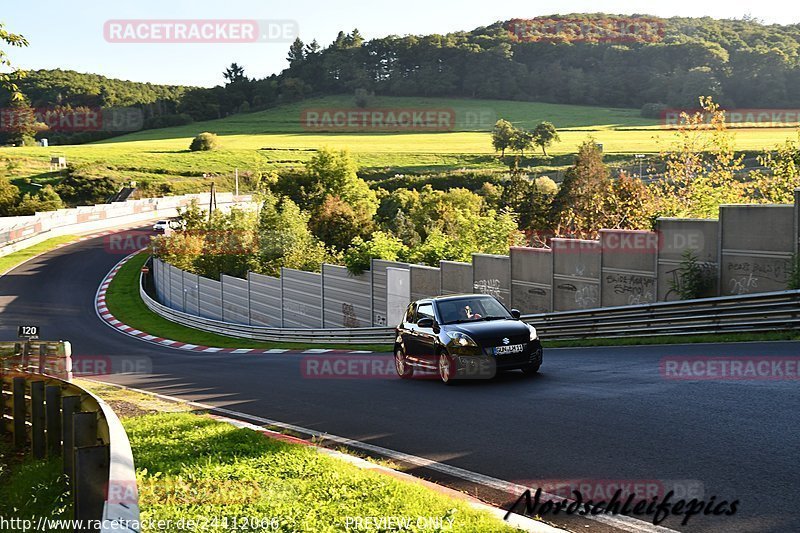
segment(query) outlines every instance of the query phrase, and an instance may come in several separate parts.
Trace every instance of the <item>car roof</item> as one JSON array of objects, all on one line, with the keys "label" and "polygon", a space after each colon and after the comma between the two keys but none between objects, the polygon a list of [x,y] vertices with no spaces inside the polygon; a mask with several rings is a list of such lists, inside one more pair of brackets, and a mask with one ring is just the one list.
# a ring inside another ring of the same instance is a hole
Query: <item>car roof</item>
[{"label": "car roof", "polygon": [[467,297],[492,297],[491,295],[478,293],[462,293],[460,294],[454,294],[425,298],[418,300],[417,299],[417,303],[428,302],[434,302],[445,301],[464,298]]}]

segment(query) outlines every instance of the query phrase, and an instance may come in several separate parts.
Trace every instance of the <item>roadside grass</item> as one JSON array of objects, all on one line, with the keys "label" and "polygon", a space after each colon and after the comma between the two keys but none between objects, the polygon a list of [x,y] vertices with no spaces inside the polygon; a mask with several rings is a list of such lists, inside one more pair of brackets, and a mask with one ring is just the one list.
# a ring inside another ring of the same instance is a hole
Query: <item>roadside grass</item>
[{"label": "roadside grass", "polygon": [[[28,449],[23,452],[14,451],[7,440],[0,438],[0,517],[7,519],[32,520],[35,525],[40,517],[45,518],[66,520],[72,518],[72,505],[65,477],[62,473],[62,460],[58,457],[45,460],[37,460],[32,458]],[[63,531],[52,528],[48,531]]]},{"label": "roadside grass", "polygon": [[65,235],[48,239],[28,248],[0,257],[0,275],[4,275],[10,270],[27,260],[38,255],[51,250],[62,244],[75,240],[78,236],[74,235]]},{"label": "roadside grass", "polygon": [[[146,261],[148,257],[147,253],[141,253],[130,259],[116,274],[106,293],[106,303],[110,311],[117,319],[134,328],[156,336],[175,340],[181,342],[212,347],[268,349],[275,348],[300,349],[321,348],[321,344],[281,342],[263,342],[225,336],[199,330],[176,324],[161,317],[150,311],[141,299],[139,292],[139,276],[141,267]],[[327,349],[366,350],[381,352],[391,352],[391,347],[387,345],[348,345],[324,344]]]},{"label": "roadside grass", "polygon": [[[123,411],[121,419],[130,439],[137,473],[143,531],[150,531],[149,524],[162,520],[194,522],[197,530],[212,531],[243,530],[317,532],[345,531],[347,517],[382,516],[405,517],[413,521],[419,519],[453,519],[452,527],[431,530],[502,533],[516,530],[488,514],[471,508],[466,502],[378,472],[361,469],[350,463],[324,454],[312,447],[275,440],[248,429],[237,428],[201,413],[165,412],[127,416]],[[145,395],[92,381],[82,384],[109,402],[128,402],[140,409],[174,407],[171,403],[151,397],[140,403]],[[387,531],[375,526],[359,529],[367,531]]]},{"label": "roadside grass", "polygon": [[658,336],[643,338],[638,337],[582,339],[570,340],[543,340],[543,346],[547,348],[607,346],[648,345],[658,345],[704,343],[762,342],[790,340],[800,340],[800,331],[777,331],[776,332],[750,333],[745,332],[739,333],[703,334],[696,335]]}]

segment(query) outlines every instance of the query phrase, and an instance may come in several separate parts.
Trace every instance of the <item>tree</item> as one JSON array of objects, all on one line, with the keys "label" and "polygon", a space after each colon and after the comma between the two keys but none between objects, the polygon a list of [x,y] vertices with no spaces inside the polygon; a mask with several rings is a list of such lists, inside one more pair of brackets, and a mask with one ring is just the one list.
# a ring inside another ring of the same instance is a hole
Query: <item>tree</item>
[{"label": "tree", "polygon": [[511,147],[512,140],[514,136],[515,130],[514,126],[508,121],[500,118],[495,124],[492,133],[492,144],[494,149],[501,152],[501,157],[505,156],[505,150]]},{"label": "tree", "polygon": [[37,121],[34,109],[33,110],[24,96],[10,102],[9,108],[4,114],[7,116],[3,117],[6,141],[17,146],[29,146],[35,144],[35,135],[40,131],[47,129],[46,125]]},{"label": "tree", "polygon": [[304,43],[298,36],[290,46],[287,58],[287,60],[290,64],[290,68],[297,67],[305,61],[306,55],[306,49]]},{"label": "tree", "polygon": [[[25,72],[14,68],[5,51],[0,48],[0,86],[8,91],[12,102],[21,100],[23,97],[16,82],[19,79],[25,76]],[[5,25],[0,21],[0,43],[4,43],[13,47],[27,47],[30,43],[21,35],[12,33],[5,29]],[[2,67],[13,69],[12,73],[6,72]]]},{"label": "tree", "polygon": [[532,147],[534,140],[534,134],[524,129],[515,129],[511,139],[510,147],[522,157],[524,157],[524,153],[526,149],[530,149]]},{"label": "tree", "polygon": [[244,72],[244,68],[240,66],[234,62],[223,72],[223,76],[227,81],[227,85],[239,83],[248,80]]},{"label": "tree", "polygon": [[719,204],[740,203],[745,197],[744,185],[737,177],[744,167],[742,162],[744,156],[735,154],[733,135],[728,131],[724,111],[709,97],[700,97],[701,111],[693,113],[681,113],[674,141],[666,153],[661,153],[666,163],[664,178],[654,183],[654,194],[660,200],[659,215],[664,216],[712,218],[717,217]]},{"label": "tree", "polygon": [[216,134],[208,132],[204,132],[197,135],[192,141],[189,148],[192,151],[207,151],[216,150],[220,145],[218,137]]},{"label": "tree", "polygon": [[371,268],[371,259],[382,259],[390,261],[396,261],[408,255],[408,248],[396,237],[388,233],[381,231],[376,231],[369,240],[364,240],[360,237],[356,237],[353,241],[352,246],[344,253],[343,260],[349,272],[356,275],[365,272]]},{"label": "tree", "polygon": [[64,207],[63,202],[51,185],[45,185],[38,193],[34,194],[26,193],[22,198],[19,204],[10,209],[10,213],[17,216],[32,215],[39,212],[53,211]]},{"label": "tree", "polygon": [[258,225],[259,247],[258,270],[263,273],[274,276],[280,275],[280,267],[311,271],[319,271],[328,254],[323,244],[318,241],[308,228],[309,215],[288,198],[279,199],[269,192],[265,192],[261,209],[260,208]]},{"label": "tree", "polygon": [[794,203],[794,190],[800,187],[800,129],[797,133],[797,141],[787,139],[783,144],[776,147],[773,152],[765,151],[759,158],[760,164],[768,168],[769,172],[757,171],[751,171],[749,180],[745,186],[749,201],[764,203]]},{"label": "tree", "polygon": [[349,247],[355,238],[359,236],[364,237],[371,232],[373,225],[371,218],[364,218],[364,213],[358,213],[347,203],[337,196],[327,195],[321,206],[311,216],[309,226],[314,235],[327,245],[339,250],[344,250]]},{"label": "tree", "polygon": [[359,178],[357,173],[358,167],[347,151],[339,151],[323,148],[306,163],[306,172],[308,179],[308,187],[306,199],[312,211],[322,205],[328,195],[336,196],[351,206],[361,220],[371,220],[375,214],[378,206],[378,202],[376,194],[363,179]]},{"label": "tree", "polygon": [[552,123],[544,121],[536,126],[533,132],[533,143],[541,147],[545,156],[547,156],[546,148],[550,146],[555,142],[561,141],[556,128]]},{"label": "tree", "polygon": [[0,216],[8,216],[19,200],[19,188],[15,185],[11,183],[8,179],[0,177]]},{"label": "tree", "polygon": [[611,182],[608,169],[603,160],[603,154],[593,139],[589,138],[581,144],[573,166],[566,171],[564,179],[553,203],[554,217],[558,233],[587,237],[594,237],[599,229],[605,227],[607,219],[604,209],[605,201],[611,190]]}]

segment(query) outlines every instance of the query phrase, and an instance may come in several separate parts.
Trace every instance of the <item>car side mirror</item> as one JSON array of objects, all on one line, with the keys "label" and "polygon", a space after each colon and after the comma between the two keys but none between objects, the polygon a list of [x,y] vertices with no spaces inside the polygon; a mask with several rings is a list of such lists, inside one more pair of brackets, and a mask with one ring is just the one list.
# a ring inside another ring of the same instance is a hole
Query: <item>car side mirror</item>
[{"label": "car side mirror", "polygon": [[420,319],[419,319],[417,323],[417,326],[421,328],[433,328],[434,324],[434,322],[433,318],[428,317],[424,317]]},{"label": "car side mirror", "polygon": [[511,314],[514,319],[520,319],[521,315],[520,311],[517,309],[511,309]]}]

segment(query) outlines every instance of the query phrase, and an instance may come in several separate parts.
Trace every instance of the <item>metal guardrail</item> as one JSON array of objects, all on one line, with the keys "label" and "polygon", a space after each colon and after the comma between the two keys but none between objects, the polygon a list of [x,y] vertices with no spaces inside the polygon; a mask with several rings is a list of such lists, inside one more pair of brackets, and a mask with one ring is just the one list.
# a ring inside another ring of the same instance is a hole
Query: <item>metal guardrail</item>
[{"label": "metal guardrail", "polygon": [[535,325],[544,339],[570,339],[593,338],[672,336],[734,332],[760,332],[795,329],[800,327],[800,290],[784,291],[656,303],[617,307],[527,315],[522,318],[527,322]]},{"label": "metal guardrail", "polygon": [[[63,472],[67,477],[73,504],[73,518],[85,525],[80,531],[121,531],[138,532],[140,528],[137,484],[132,453],[127,435],[116,414],[103,400],[68,380],[34,370],[54,368],[61,371],[69,367],[69,343],[37,343],[43,350],[33,349],[25,343],[0,343],[0,434],[12,434],[15,449],[30,447],[33,458],[63,457]],[[59,357],[68,360],[51,367],[46,365]],[[49,349],[53,344],[62,348],[51,354]],[[38,351],[36,358],[29,356]]]},{"label": "metal guardrail", "polygon": [[[643,337],[731,332],[761,332],[800,328],[800,290],[742,295],[583,310],[523,315],[522,320],[536,326],[544,340],[557,340],[618,337]],[[392,343],[395,335],[393,327],[379,327],[344,329],[289,329],[237,324],[201,317],[172,309],[156,301],[147,294],[140,275],[140,294],[147,307],[164,318],[183,325],[230,336],[256,340],[329,344],[375,344]]]}]

